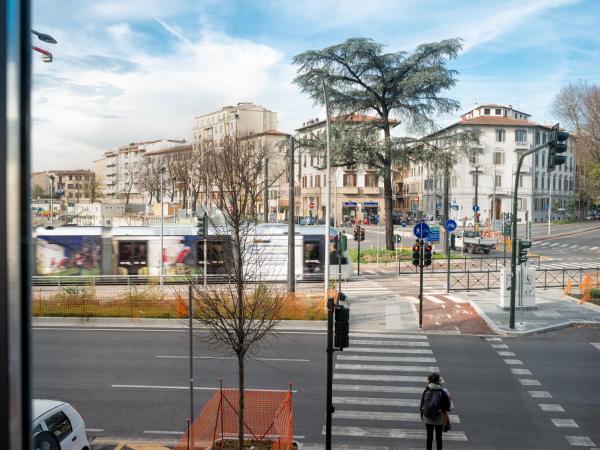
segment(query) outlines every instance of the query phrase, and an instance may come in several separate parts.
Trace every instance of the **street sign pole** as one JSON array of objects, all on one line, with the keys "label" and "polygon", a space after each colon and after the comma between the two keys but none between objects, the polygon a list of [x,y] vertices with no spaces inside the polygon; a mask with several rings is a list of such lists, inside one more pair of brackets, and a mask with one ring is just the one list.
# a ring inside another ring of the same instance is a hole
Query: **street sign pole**
[{"label": "street sign pole", "polygon": [[331,450],[332,426],[332,414],[334,410],[332,397],[333,367],[333,356],[334,352],[333,343],[333,329],[334,309],[335,307],[333,298],[328,298],[327,303],[327,370],[326,393],[326,424],[325,431],[326,437],[325,450]]},{"label": "street sign pole", "polygon": [[423,266],[424,259],[424,244],[423,239],[419,239],[419,264],[420,272],[419,295],[419,328],[422,328],[423,316],[423,279],[424,265]]},{"label": "street sign pole", "polygon": [[450,249],[451,233],[447,231],[446,233],[447,237],[447,250],[448,248],[447,255],[447,293],[451,292],[450,291]]},{"label": "street sign pole", "polygon": [[358,255],[357,270],[359,276],[360,274],[360,251],[361,233],[361,227],[359,224],[358,229]]}]

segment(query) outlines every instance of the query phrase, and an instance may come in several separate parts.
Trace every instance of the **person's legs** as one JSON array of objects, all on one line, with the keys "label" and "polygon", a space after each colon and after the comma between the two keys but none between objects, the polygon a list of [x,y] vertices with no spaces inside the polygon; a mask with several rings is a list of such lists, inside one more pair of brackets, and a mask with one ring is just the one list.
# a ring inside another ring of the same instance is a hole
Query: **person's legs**
[{"label": "person's legs", "polygon": [[443,425],[435,425],[435,429],[436,439],[437,450],[442,450],[443,447],[442,440]]},{"label": "person's legs", "polygon": [[433,441],[433,437],[434,425],[426,424],[427,436],[427,450],[432,450]]}]

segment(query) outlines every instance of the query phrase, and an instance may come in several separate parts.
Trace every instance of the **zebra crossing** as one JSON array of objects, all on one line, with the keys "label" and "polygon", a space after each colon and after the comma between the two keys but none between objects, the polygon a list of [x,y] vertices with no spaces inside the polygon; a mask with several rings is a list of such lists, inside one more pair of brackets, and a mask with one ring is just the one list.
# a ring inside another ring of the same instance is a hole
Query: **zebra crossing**
[{"label": "zebra crossing", "polygon": [[538,247],[545,247],[551,249],[561,249],[578,250],[595,251],[600,249],[600,246],[595,246],[591,247],[584,245],[575,245],[567,243],[561,243],[546,241],[538,243],[536,241],[535,246]]},{"label": "zebra crossing", "polygon": [[553,258],[544,261],[541,263],[540,268],[557,269],[561,269],[565,268],[568,269],[591,268],[600,267],[600,258],[586,258],[582,260],[565,259],[557,258]]},{"label": "zebra crossing", "polygon": [[[333,402],[335,409],[333,416],[332,435],[336,446],[392,448],[423,448],[426,437],[426,432],[419,413],[420,400],[429,373],[440,371],[427,335],[415,333],[351,333],[350,347],[336,354],[333,379]],[[452,412],[450,419],[453,426],[452,431],[443,434],[445,441],[467,442],[467,436],[460,428],[460,417]]]}]

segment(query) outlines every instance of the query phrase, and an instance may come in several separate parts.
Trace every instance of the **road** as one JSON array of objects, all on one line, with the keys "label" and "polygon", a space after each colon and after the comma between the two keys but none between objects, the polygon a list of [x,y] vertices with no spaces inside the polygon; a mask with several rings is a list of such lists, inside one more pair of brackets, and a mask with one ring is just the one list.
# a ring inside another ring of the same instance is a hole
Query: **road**
[{"label": "road", "polygon": [[[426,375],[433,370],[440,370],[454,400],[454,426],[445,448],[478,449],[559,449],[572,448],[568,441],[600,444],[600,430],[597,426],[597,406],[600,402],[600,392],[593,383],[600,371],[600,331],[596,329],[569,329],[533,337],[507,338],[449,335],[353,333],[351,347],[336,355],[334,375],[334,443],[338,445],[414,448],[423,445],[423,428],[418,419],[418,402]],[[64,399],[75,405],[82,413],[92,436],[117,439],[123,438],[174,439],[184,428],[189,409],[186,332],[170,331],[63,329],[34,329],[34,397]],[[321,448],[324,421],[325,337],[322,333],[299,333],[274,336],[256,354],[247,369],[248,388],[286,389],[290,381],[295,389],[295,436],[309,448]],[[211,396],[221,376],[226,386],[236,386],[235,362],[227,359],[196,359],[196,410]],[[208,346],[199,343],[194,354],[198,357],[209,356]]]}]

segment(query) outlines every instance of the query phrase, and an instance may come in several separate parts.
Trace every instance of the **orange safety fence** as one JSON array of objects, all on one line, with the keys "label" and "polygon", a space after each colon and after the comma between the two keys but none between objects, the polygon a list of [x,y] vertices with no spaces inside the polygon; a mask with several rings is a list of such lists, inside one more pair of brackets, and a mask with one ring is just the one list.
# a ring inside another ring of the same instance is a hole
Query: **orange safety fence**
[{"label": "orange safety fence", "polygon": [[[288,391],[264,390],[244,390],[244,440],[263,441],[269,441],[274,450],[292,450],[293,442],[293,405],[291,386]],[[194,422],[173,450],[209,450],[217,446],[219,442],[238,439],[239,408],[239,390],[232,388],[220,388],[203,407],[199,416]]]}]

